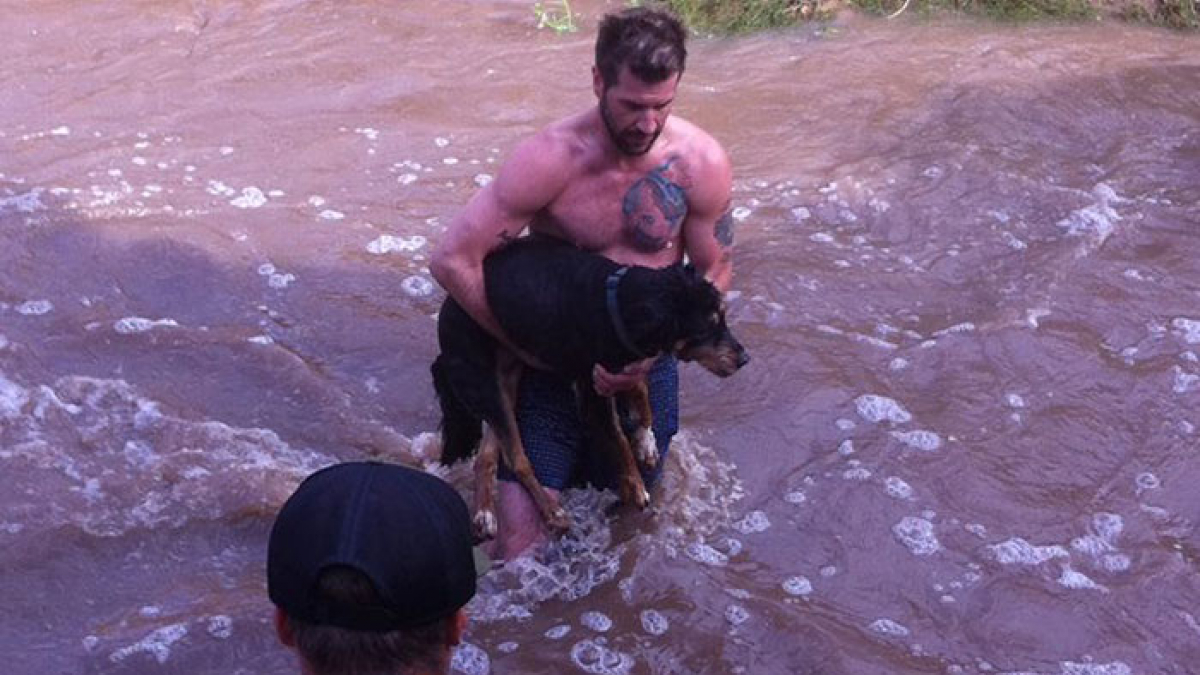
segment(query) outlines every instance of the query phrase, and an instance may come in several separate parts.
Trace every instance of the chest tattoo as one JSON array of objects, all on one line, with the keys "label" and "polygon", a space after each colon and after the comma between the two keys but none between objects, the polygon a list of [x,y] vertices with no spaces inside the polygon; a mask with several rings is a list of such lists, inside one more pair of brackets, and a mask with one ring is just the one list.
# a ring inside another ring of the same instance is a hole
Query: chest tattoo
[{"label": "chest tattoo", "polygon": [[667,246],[677,234],[687,214],[685,189],[691,185],[680,158],[674,157],[635,182],[626,193],[622,205],[625,230],[636,248],[648,251],[658,251]]}]

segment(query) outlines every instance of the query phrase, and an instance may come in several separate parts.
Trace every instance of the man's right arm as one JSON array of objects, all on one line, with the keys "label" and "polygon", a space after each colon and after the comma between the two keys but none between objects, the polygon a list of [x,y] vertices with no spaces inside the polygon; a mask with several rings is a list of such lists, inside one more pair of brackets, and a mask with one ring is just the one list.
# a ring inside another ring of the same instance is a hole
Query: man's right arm
[{"label": "man's right arm", "polygon": [[495,180],[480,190],[454,219],[432,254],[430,265],[431,274],[473,319],[510,349],[514,347],[488,307],[484,285],[483,260],[491,252],[518,236],[538,212],[550,204],[565,186],[569,167],[564,152],[545,131],[517,146],[509,160],[502,166]]}]

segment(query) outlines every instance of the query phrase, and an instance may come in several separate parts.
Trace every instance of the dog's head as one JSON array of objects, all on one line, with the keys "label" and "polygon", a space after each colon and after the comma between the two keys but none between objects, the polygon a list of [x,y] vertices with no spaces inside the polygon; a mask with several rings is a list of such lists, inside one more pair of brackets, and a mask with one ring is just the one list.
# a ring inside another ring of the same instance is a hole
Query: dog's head
[{"label": "dog's head", "polygon": [[726,322],[724,305],[719,291],[692,266],[688,265],[676,265],[673,273],[679,275],[681,283],[675,309],[676,331],[676,340],[672,351],[683,361],[695,361],[711,372],[721,377],[728,377],[750,361],[749,354],[731,332]]}]

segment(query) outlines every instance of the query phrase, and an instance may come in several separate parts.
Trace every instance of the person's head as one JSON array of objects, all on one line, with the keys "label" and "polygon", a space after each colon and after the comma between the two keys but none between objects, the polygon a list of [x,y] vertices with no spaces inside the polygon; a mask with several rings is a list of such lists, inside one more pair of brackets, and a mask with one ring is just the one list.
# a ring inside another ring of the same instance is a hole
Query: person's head
[{"label": "person's head", "polygon": [[640,155],[648,151],[663,129],[675,96],[676,88],[686,65],[686,31],[678,19],[665,10],[636,7],[603,17],[600,24],[595,49],[595,64],[593,68],[593,85],[602,118],[611,139],[620,151],[629,155]]},{"label": "person's head", "polygon": [[480,564],[475,555],[466,505],[454,489],[436,477],[403,466],[369,462],[352,462],[329,467],[308,477],[282,507],[270,533],[267,564],[269,597],[276,606],[276,626],[281,642],[298,652],[305,672],[314,675],[362,675],[448,672],[451,647],[459,643],[467,622],[462,608],[473,595]]}]

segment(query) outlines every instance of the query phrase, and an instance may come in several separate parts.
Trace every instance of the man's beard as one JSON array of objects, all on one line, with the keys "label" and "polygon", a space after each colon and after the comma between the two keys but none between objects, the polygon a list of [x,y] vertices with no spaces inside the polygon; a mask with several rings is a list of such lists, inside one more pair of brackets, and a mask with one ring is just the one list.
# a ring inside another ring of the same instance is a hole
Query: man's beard
[{"label": "man's beard", "polygon": [[650,150],[661,133],[663,127],[659,125],[651,136],[638,134],[637,140],[630,140],[629,134],[620,132],[615,128],[612,122],[605,97],[601,102],[600,107],[601,116],[610,139],[621,153],[631,156],[640,156],[645,154]]}]

